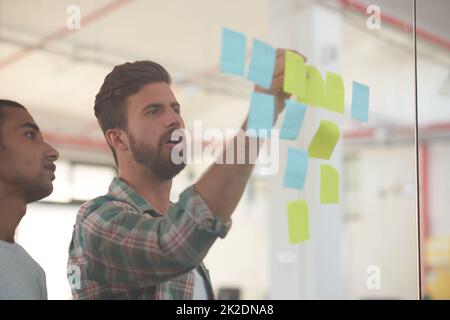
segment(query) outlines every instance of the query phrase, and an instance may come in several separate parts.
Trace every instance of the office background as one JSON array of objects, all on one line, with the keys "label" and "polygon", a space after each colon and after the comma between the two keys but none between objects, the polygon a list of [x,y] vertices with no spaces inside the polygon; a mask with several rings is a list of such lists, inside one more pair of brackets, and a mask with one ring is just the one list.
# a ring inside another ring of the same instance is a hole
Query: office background
[{"label": "office background", "polygon": [[[414,123],[414,81],[413,0],[314,1],[310,0],[190,0],[126,0],[105,1],[0,0],[0,97],[19,101],[27,107],[44,133],[45,138],[60,151],[53,194],[39,203],[30,204],[15,237],[46,270],[49,299],[71,299],[66,274],[68,247],[78,206],[81,202],[106,192],[115,171],[112,158],[93,114],[94,98],[104,78],[114,65],[129,61],[148,59],[161,63],[172,74],[174,91],[182,106],[182,114],[189,129],[197,119],[207,128],[239,128],[248,110],[252,84],[244,79],[223,74],[218,71],[221,29],[228,27],[277,46],[301,51],[323,73],[333,71],[342,75],[347,89],[355,79],[370,86],[370,112],[368,124],[355,121],[349,116],[350,98],[346,95],[346,115],[333,118],[344,131],[331,162],[341,173],[341,200],[339,205],[325,206],[318,202],[318,162],[310,165],[306,189],[300,192],[283,188],[282,182],[287,146],[305,147],[321,119],[333,117],[314,107],[308,111],[300,140],[281,144],[279,175],[265,175],[256,167],[234,216],[234,225],[226,239],[217,241],[206,258],[216,293],[225,299],[229,293],[242,299],[415,299],[418,295],[418,242],[422,248],[422,288],[424,298],[450,299],[450,76],[450,2],[445,0],[417,1],[417,66],[421,216],[421,239],[417,232]],[[287,238],[286,203],[301,197],[309,200],[311,240],[291,246]],[[172,199],[196,180],[213,159],[204,163],[188,166],[174,181]],[[367,7],[371,5],[379,6],[382,16],[380,28],[369,29]],[[81,9],[81,28],[70,30],[66,24],[71,4]],[[367,284],[375,269],[380,272],[380,288],[373,288]]]}]

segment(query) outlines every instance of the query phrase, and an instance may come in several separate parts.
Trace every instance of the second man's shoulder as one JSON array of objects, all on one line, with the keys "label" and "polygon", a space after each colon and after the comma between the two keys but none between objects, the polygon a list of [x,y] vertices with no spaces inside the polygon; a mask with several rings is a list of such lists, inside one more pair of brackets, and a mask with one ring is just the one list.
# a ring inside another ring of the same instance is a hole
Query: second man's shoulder
[{"label": "second man's shoulder", "polygon": [[99,214],[116,213],[121,211],[131,213],[139,213],[138,209],[130,204],[118,199],[111,194],[107,194],[95,198],[90,200],[86,202],[81,205],[78,211],[78,217],[77,221],[83,220],[93,214]]}]

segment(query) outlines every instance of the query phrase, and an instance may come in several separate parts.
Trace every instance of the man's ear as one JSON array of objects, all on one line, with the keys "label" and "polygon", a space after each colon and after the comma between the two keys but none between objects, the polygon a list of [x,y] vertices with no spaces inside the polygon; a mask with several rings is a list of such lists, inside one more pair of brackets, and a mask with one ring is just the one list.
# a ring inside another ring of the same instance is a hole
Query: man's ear
[{"label": "man's ear", "polygon": [[105,138],[106,138],[108,144],[112,147],[117,150],[125,151],[129,150],[129,143],[128,136],[124,130],[116,128],[112,129],[108,129],[105,134]]}]

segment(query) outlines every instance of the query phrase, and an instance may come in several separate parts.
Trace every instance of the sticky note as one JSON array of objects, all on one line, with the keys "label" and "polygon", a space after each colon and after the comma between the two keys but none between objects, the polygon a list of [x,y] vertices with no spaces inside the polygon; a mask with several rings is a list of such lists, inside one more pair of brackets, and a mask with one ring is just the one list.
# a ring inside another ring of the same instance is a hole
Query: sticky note
[{"label": "sticky note", "polygon": [[257,39],[253,39],[253,44],[250,64],[247,78],[254,83],[263,87],[267,89],[270,89],[274,73],[276,58],[276,50],[269,45]]},{"label": "sticky note", "polygon": [[[274,122],[275,104],[274,96],[266,94],[257,92],[253,92],[251,98],[251,103],[249,115],[247,125],[247,129],[253,129],[247,131],[249,136],[253,136],[270,137],[270,133]],[[261,130],[267,130],[265,131],[259,131]]]},{"label": "sticky note", "polygon": [[288,216],[288,226],[289,244],[297,244],[303,241],[309,240],[310,236],[309,227],[308,206],[306,202],[302,200],[297,200],[299,201],[289,202],[287,206]]},{"label": "sticky note", "polygon": [[306,95],[306,69],[303,58],[298,54],[288,50],[285,50],[285,66],[283,88],[284,92],[292,94],[296,96],[300,99],[305,99]]},{"label": "sticky note", "polygon": [[369,87],[363,84],[353,81],[352,92],[352,118],[362,121],[368,122],[368,116],[369,94]]},{"label": "sticky note", "polygon": [[344,84],[341,76],[337,74],[331,72],[327,72],[324,107],[332,111],[344,114],[344,105],[345,93]]},{"label": "sticky note", "polygon": [[303,99],[301,96],[298,100],[308,105],[312,105],[320,107],[324,105],[324,82],[322,77],[318,69],[314,66],[306,66],[307,77],[306,82],[306,97]]},{"label": "sticky note", "polygon": [[246,38],[244,34],[231,30],[227,28],[222,28],[222,43],[221,52],[220,67],[220,71],[236,75],[244,76],[245,69],[246,51]]},{"label": "sticky note", "polygon": [[295,148],[288,148],[288,154],[286,167],[284,177],[283,186],[294,189],[301,189],[303,188],[306,176],[308,164],[308,154],[306,150]]},{"label": "sticky note", "polygon": [[295,101],[291,100],[285,100],[285,106],[286,110],[285,111],[284,118],[280,133],[280,139],[293,140],[297,138],[300,129],[303,122],[306,110],[306,106]]},{"label": "sticky note", "polygon": [[331,204],[339,202],[339,173],[335,168],[328,164],[321,164],[320,171],[320,202],[323,204]]},{"label": "sticky note", "polygon": [[322,159],[329,160],[336,145],[339,139],[340,135],[340,130],[338,126],[334,123],[332,121],[322,120],[319,127],[314,136],[308,148],[309,157]]}]

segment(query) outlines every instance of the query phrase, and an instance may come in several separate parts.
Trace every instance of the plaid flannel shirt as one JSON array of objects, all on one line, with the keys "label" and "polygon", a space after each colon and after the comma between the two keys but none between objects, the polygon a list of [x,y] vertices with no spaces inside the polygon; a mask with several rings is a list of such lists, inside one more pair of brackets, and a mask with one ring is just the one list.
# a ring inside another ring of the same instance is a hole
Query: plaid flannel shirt
[{"label": "plaid flannel shirt", "polygon": [[110,186],[108,194],[96,198],[83,204],[79,209],[69,249],[68,270],[68,277],[74,299],[172,299],[185,300],[192,299],[195,280],[193,270],[197,267],[204,280],[209,298],[214,298],[208,271],[202,262],[217,237],[224,238],[231,226],[231,220],[224,224],[213,214],[204,201],[192,186],[188,188],[180,194],[179,202],[173,204],[165,215],[160,214],[145,200],[120,178],[114,178]]}]

